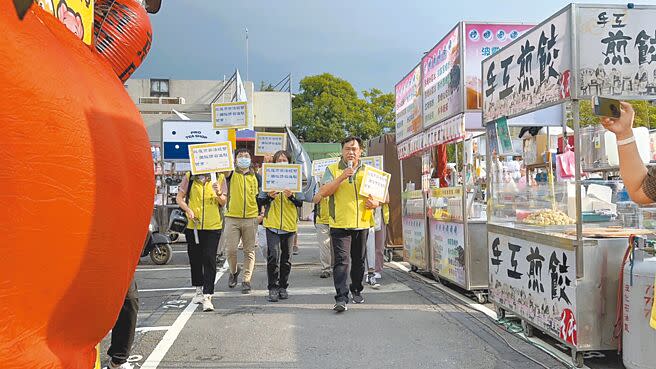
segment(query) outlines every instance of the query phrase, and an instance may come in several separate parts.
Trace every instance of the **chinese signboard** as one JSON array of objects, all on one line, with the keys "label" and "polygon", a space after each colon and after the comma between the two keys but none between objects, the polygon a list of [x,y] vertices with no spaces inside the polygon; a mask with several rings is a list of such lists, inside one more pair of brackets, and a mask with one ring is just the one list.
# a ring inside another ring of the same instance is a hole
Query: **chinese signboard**
[{"label": "chinese signboard", "polygon": [[188,146],[194,144],[230,141],[230,136],[227,130],[215,130],[211,121],[168,121],[162,122],[163,160],[189,160],[189,155]]},{"label": "chinese signboard", "polygon": [[576,274],[575,251],[544,245],[538,243],[493,233],[488,234],[490,296],[493,301],[525,318],[541,330],[552,333],[572,345],[577,345],[576,306]]},{"label": "chinese signboard", "polygon": [[231,102],[229,103],[212,103],[212,120],[215,129],[238,129],[247,128],[248,124],[248,102]]},{"label": "chinese signboard", "polygon": [[384,170],[383,164],[384,162],[383,157],[384,156],[380,155],[379,156],[375,156],[361,157],[360,162],[363,164],[371,166],[379,170]]},{"label": "chinese signboard", "polygon": [[426,261],[425,250],[426,220],[417,218],[407,217],[403,217],[403,237],[404,247],[407,257],[409,263],[423,269],[426,269]]},{"label": "chinese signboard", "polygon": [[460,114],[441,123],[425,131],[424,136],[424,147],[427,148],[443,144],[459,141],[465,137],[465,130],[464,115]]},{"label": "chinese signboard", "polygon": [[553,105],[570,98],[571,51],[570,6],[540,25],[532,29],[491,57],[483,61],[483,92],[483,122],[487,123],[502,116],[513,117],[537,109]]},{"label": "chinese signboard", "polygon": [[287,137],[285,133],[270,133],[256,132],[255,151],[255,156],[272,155],[281,150],[286,150],[286,137]]},{"label": "chinese signboard", "polygon": [[419,134],[406,141],[401,143],[397,145],[397,151],[399,159],[404,159],[409,157],[424,149],[424,134]]},{"label": "chinese signboard", "polygon": [[480,110],[482,106],[481,89],[482,84],[481,73],[481,64],[483,60],[499,51],[499,50],[519,37],[526,31],[532,28],[532,25],[513,24],[483,24],[465,23],[465,73],[466,107],[469,110]]},{"label": "chinese signboard", "polygon": [[656,22],[656,8],[629,9],[625,6],[620,7],[578,6],[578,34],[580,48],[578,81],[579,97],[588,97],[594,95],[643,98],[656,96]]},{"label": "chinese signboard", "polygon": [[432,196],[435,198],[461,198],[462,196],[462,187],[450,187],[446,188],[436,188],[432,189]]},{"label": "chinese signboard", "polygon": [[300,164],[286,164],[264,163],[262,167],[262,190],[265,192],[288,190],[294,192],[302,192],[302,170]]},{"label": "chinese signboard", "polygon": [[190,160],[191,162],[191,171],[193,175],[201,174],[221,172],[234,170],[234,167],[231,142],[218,142],[220,143],[215,143],[191,145],[188,146]]},{"label": "chinese signboard", "polygon": [[415,68],[400,82],[395,87],[395,91],[396,103],[395,107],[396,119],[396,142],[398,143],[421,131],[422,127],[422,121],[421,106],[422,102],[421,93],[421,64]]},{"label": "chinese signboard", "polygon": [[464,224],[453,223],[430,220],[430,245],[434,253],[433,259],[434,261],[434,268],[438,271],[439,275],[452,281],[460,285],[466,285],[466,280],[465,271],[464,228]]},{"label": "chinese signboard", "polygon": [[463,110],[462,101],[460,53],[459,33],[460,27],[459,24],[422,59],[423,79],[423,101],[424,109],[423,116],[424,128],[429,127]]},{"label": "chinese signboard", "polygon": [[332,164],[337,162],[342,158],[338,157],[333,157],[335,158],[329,158],[314,160],[312,162],[312,172],[313,176],[318,177],[322,177],[324,174],[327,167]]},{"label": "chinese signboard", "polygon": [[377,201],[382,202],[386,201],[390,181],[391,179],[391,174],[375,168],[368,166],[365,169],[362,181],[360,188],[359,195],[366,197],[370,197]]}]

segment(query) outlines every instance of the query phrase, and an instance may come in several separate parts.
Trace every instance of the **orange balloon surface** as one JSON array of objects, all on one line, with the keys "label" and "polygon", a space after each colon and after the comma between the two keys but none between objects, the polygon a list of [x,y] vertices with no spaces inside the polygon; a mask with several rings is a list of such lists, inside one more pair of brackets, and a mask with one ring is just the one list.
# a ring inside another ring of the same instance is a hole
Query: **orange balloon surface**
[{"label": "orange balloon surface", "polygon": [[0,249],[0,368],[92,368],[96,357],[94,347],[113,326],[136,266],[145,238],[153,204],[154,177],[148,137],[139,113],[109,64],[78,39],[55,18],[34,5],[22,22],[17,17],[12,1],[0,1],[0,124],[2,128],[0,143],[1,223],[4,229]]}]

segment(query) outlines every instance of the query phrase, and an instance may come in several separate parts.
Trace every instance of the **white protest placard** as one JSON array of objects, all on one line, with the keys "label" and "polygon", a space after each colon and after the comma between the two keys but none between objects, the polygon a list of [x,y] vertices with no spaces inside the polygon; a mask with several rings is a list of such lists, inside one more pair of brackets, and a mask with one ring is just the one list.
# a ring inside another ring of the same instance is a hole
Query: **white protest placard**
[{"label": "white protest placard", "polygon": [[247,128],[249,123],[248,120],[248,103],[244,101],[244,102],[213,103],[211,108],[213,127],[216,129],[238,129]]},{"label": "white protest placard", "polygon": [[255,143],[255,155],[257,156],[272,155],[281,150],[285,150],[287,142],[287,135],[284,133],[272,133],[256,132]]},{"label": "white protest placard", "polygon": [[391,178],[391,174],[369,166],[365,168],[363,179],[360,188],[359,195],[366,197],[370,196],[375,200],[383,203],[386,199]]},{"label": "white protest placard", "polygon": [[326,169],[328,166],[337,162],[340,160],[340,157],[335,157],[333,158],[329,158],[314,160],[312,162],[312,172],[313,176],[321,178],[324,174]]},{"label": "white protest placard", "polygon": [[234,165],[231,142],[219,142],[217,143],[213,143],[190,145],[188,146],[191,165],[191,171],[193,175],[230,171],[234,170]]},{"label": "white protest placard", "polygon": [[288,164],[268,163],[264,163],[262,167],[262,190],[265,192],[278,192],[286,190],[293,192],[302,192],[302,169],[300,164]]},{"label": "white protest placard", "polygon": [[384,162],[382,154],[377,156],[373,156],[361,157],[360,162],[365,165],[371,166],[377,169],[382,170],[385,168],[383,166]]}]

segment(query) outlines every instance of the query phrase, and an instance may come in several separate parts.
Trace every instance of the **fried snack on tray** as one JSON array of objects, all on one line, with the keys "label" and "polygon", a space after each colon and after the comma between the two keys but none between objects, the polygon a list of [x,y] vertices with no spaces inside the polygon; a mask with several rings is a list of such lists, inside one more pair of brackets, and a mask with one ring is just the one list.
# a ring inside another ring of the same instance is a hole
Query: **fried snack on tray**
[{"label": "fried snack on tray", "polygon": [[534,212],[525,218],[523,222],[527,224],[542,226],[555,225],[567,225],[574,224],[575,220],[571,218],[567,215],[561,211],[557,210],[542,209]]}]

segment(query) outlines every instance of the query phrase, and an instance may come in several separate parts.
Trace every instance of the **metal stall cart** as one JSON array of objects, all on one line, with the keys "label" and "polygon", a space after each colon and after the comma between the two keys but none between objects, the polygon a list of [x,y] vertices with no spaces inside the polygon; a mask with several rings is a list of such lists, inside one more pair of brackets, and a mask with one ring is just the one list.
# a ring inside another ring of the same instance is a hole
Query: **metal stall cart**
[{"label": "metal stall cart", "polygon": [[[483,121],[486,125],[488,144],[488,238],[490,297],[502,317],[507,310],[520,317],[528,335],[535,327],[571,348],[572,358],[577,366],[583,366],[583,351],[618,349],[613,334],[619,273],[629,234],[638,233],[630,207],[623,203],[623,185],[606,159],[615,155],[616,146],[595,141],[591,147],[597,150],[603,147],[606,160],[600,160],[601,152],[590,152],[579,122],[580,101],[597,94],[627,99],[653,99],[656,91],[642,73],[646,69],[653,77],[654,67],[645,62],[641,46],[643,30],[654,33],[653,19],[656,10],[653,6],[585,5],[571,4],[483,62]],[[574,129],[573,153],[568,146],[566,138],[539,137],[541,126],[557,126],[566,135],[566,124]],[[516,149],[512,142],[518,127],[539,126],[522,131],[524,166],[511,159]],[[518,168],[522,172],[519,180],[514,180],[512,173]],[[625,47],[617,47],[629,37],[634,41]],[[565,108],[551,115],[558,104]]]},{"label": "metal stall cart", "polygon": [[430,271],[430,258],[426,234],[425,198],[421,190],[420,158],[418,155],[423,148],[423,114],[421,64],[417,64],[395,87],[396,139],[398,158],[401,162],[401,210],[404,253],[404,260],[410,263],[413,270],[421,269],[425,271]]},{"label": "metal stall cart", "polygon": [[429,242],[432,255],[432,272],[435,277],[452,283],[469,291],[474,291],[480,302],[485,302],[488,284],[487,267],[486,217],[484,212],[485,182],[484,176],[485,156],[483,151],[478,150],[479,143],[484,151],[483,127],[481,120],[481,60],[519,37],[533,26],[524,24],[501,24],[460,22],[422,58],[422,74],[424,143],[433,158],[445,163],[447,158],[434,158],[438,152],[445,156],[444,151],[434,151],[433,146],[446,144],[455,149],[455,157],[451,158],[452,169],[449,183],[441,184],[434,178],[445,174],[436,175],[436,161],[432,159],[422,184],[427,196],[427,216],[429,220]]},{"label": "metal stall cart", "polygon": [[423,151],[423,134],[420,133],[397,146],[398,155],[401,162],[402,193],[401,193],[404,260],[410,264],[413,271],[421,270],[427,272],[431,271],[431,254],[428,246],[425,195],[421,188],[421,168],[420,157]]}]

